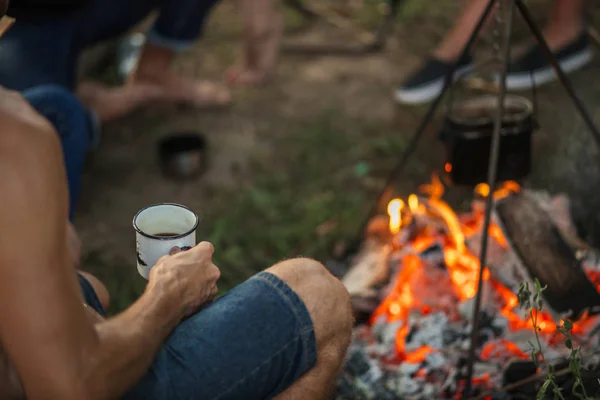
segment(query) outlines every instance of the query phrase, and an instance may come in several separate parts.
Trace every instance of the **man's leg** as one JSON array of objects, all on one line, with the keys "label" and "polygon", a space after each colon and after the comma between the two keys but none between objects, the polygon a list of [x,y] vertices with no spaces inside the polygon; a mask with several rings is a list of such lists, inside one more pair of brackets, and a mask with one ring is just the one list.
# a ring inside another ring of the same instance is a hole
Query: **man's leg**
[{"label": "man's leg", "polygon": [[285,399],[329,399],[351,338],[352,318],[349,296],[344,286],[319,263],[308,259],[293,259],[282,262],[251,278],[178,326],[158,354],[151,369],[135,388],[126,396],[124,400],[177,398],[182,399],[230,400],[241,399],[247,400],[276,398]]},{"label": "man's leg", "polygon": [[444,39],[433,52],[433,56],[438,59],[448,62],[453,62],[459,57],[462,50],[475,28],[490,0],[470,0],[467,6],[458,18],[450,32],[446,35]]},{"label": "man's leg", "polygon": [[[567,73],[576,71],[587,65],[593,59],[593,54],[585,26],[585,0],[555,0],[554,7],[544,31],[544,37],[563,71]],[[512,60],[507,75],[507,86],[509,90],[530,89],[534,82],[537,86],[556,80],[556,73],[548,60],[544,50],[537,43]]]},{"label": "man's leg", "polygon": [[557,49],[566,45],[577,38],[585,29],[584,13],[585,13],[586,0],[555,0],[553,10],[546,27],[544,31],[544,35],[551,49]]},{"label": "man's leg", "polygon": [[295,400],[306,399],[323,400],[330,399],[333,394],[338,376],[342,367],[347,348],[350,344],[353,322],[352,312],[348,293],[342,283],[334,277],[322,266],[317,264],[307,268],[307,264],[314,261],[302,259],[296,259],[283,262],[272,267],[266,271],[277,276],[289,285],[304,301],[312,318],[317,344],[317,363],[312,369],[277,397],[280,400]]},{"label": "man's leg", "polygon": [[130,78],[130,84],[153,84],[162,89],[165,100],[169,101],[190,103],[200,107],[228,105],[231,101],[230,91],[224,86],[204,81],[199,81],[176,74],[171,69],[172,62],[177,53],[190,48],[201,35],[206,20],[210,12],[219,0],[162,0],[158,18],[154,26],[149,32],[147,42],[142,50],[137,68]]},{"label": "man's leg", "polygon": [[429,102],[437,97],[443,89],[446,75],[451,71],[454,62],[459,62],[455,74],[455,78],[459,78],[471,72],[474,67],[472,57],[469,55],[459,60],[462,50],[475,28],[490,0],[470,0],[468,5],[460,15],[450,32],[446,35],[444,39],[432,53],[432,55],[423,61],[420,67],[404,80],[400,87],[395,90],[394,95],[398,102],[408,104],[417,104]]},{"label": "man's leg", "polygon": [[81,182],[86,154],[93,143],[97,141],[99,133],[92,116],[83,106],[78,99],[65,88],[55,85],[46,85],[24,90],[23,95],[37,111],[52,123],[60,137],[66,170],[69,189],[69,214],[72,218],[80,190]]},{"label": "man's leg", "polygon": [[242,86],[250,86],[262,83],[269,79],[274,72],[279,52],[280,43],[284,27],[284,17],[281,8],[281,0],[239,0],[241,14],[243,19],[243,48],[241,58],[237,63],[226,72],[226,78],[229,83]]}]

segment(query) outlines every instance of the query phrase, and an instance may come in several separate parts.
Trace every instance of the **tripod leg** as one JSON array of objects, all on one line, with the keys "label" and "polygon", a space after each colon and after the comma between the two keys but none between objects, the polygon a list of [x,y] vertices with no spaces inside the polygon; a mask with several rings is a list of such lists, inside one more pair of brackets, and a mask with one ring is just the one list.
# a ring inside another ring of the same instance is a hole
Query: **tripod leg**
[{"label": "tripod leg", "polygon": [[389,0],[389,8],[388,12],[385,16],[383,21],[376,31],[375,38],[373,45],[376,48],[381,48],[384,46],[388,36],[395,23],[398,13],[402,4],[406,0]]},{"label": "tripod leg", "polygon": [[[372,215],[376,214],[380,202],[391,186],[398,178],[402,172],[410,156],[414,153],[425,130],[431,121],[445,93],[453,82],[453,78],[459,62],[463,58],[469,53],[478,35],[493,9],[497,1],[503,0],[490,0],[469,39],[463,48],[462,52],[446,76],[443,88],[441,92],[435,100],[431,103],[420,124],[410,139],[408,144],[401,154],[397,163],[388,178],[374,205],[360,227],[358,241],[362,240],[367,225]],[[356,247],[356,243],[353,243],[348,250],[351,251]]]},{"label": "tripod leg", "polygon": [[505,40],[503,44],[503,56],[504,64],[502,68],[499,91],[497,96],[498,102],[496,112],[494,116],[494,122],[490,152],[490,157],[488,167],[488,179],[487,183],[490,190],[485,202],[484,221],[481,241],[479,265],[478,282],[472,319],[471,337],[467,365],[466,387],[464,394],[468,398],[471,394],[474,365],[476,358],[477,341],[479,334],[479,325],[482,293],[483,275],[487,259],[487,253],[489,233],[489,229],[491,221],[491,213],[494,203],[493,194],[497,177],[501,127],[505,109],[506,83],[507,74],[510,62],[510,45],[514,15],[515,0],[511,0],[506,3],[508,3],[508,15],[504,35]]},{"label": "tripod leg", "polygon": [[540,29],[537,27],[529,10],[522,0],[515,0],[517,8],[537,41],[546,54],[548,60],[554,69],[560,82],[565,89],[594,138],[598,147],[600,148],[600,133],[593,120],[584,105],[575,92],[570,81],[558,63],[556,58],[550,49]]}]

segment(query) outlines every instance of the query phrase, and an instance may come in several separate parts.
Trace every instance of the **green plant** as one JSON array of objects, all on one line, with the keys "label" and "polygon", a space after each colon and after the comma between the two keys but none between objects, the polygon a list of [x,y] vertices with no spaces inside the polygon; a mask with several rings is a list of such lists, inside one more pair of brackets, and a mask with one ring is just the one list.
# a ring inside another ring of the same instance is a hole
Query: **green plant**
[{"label": "green plant", "polygon": [[[546,290],[547,286],[542,286],[537,278],[534,283],[535,287],[532,293],[527,282],[520,283],[518,294],[518,299],[520,307],[526,311],[532,323],[535,336],[535,343],[529,342],[531,349],[531,357],[538,367],[546,368],[546,376],[544,381],[537,393],[536,400],[541,400],[545,399],[547,394],[552,393],[555,400],[565,400],[566,398],[563,394],[563,389],[558,384],[556,380],[557,375],[554,366],[545,360],[539,335],[541,329],[538,323],[538,315],[543,309],[542,293]],[[565,339],[565,346],[571,351],[568,358],[569,364],[569,370],[573,377],[574,381],[571,395],[582,400],[593,400],[587,393],[583,384],[580,347],[574,346],[574,342],[572,334],[573,324],[571,320],[563,319],[557,329],[557,334],[561,334]]]}]

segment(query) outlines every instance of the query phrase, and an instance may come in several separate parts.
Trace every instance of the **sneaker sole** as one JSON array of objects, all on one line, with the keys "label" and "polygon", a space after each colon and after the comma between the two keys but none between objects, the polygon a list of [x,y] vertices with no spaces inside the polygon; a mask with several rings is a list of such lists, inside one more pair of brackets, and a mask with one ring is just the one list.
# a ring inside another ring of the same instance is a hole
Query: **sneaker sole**
[{"label": "sneaker sole", "polygon": [[[509,90],[522,90],[532,88],[534,81],[536,86],[538,86],[552,81],[558,78],[552,66],[548,66],[548,67],[531,72],[524,73],[508,74],[506,83]],[[588,48],[580,52],[559,62],[561,69],[566,73],[573,72],[586,66],[593,58],[592,50]]]},{"label": "sneaker sole", "polygon": [[[399,103],[406,104],[421,104],[429,102],[437,97],[443,89],[444,85],[445,77],[442,77],[427,84],[414,89],[397,89],[394,93],[395,100]],[[455,72],[454,77],[455,82],[459,79],[470,73],[475,69],[471,64],[470,66],[461,67]]]}]

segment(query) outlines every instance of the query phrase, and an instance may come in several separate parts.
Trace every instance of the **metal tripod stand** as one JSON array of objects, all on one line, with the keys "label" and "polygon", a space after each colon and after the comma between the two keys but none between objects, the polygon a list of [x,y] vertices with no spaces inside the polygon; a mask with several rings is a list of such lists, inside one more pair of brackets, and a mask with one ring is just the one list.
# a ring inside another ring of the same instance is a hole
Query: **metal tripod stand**
[{"label": "metal tripod stand", "polygon": [[[508,68],[510,61],[510,45],[515,9],[519,12],[538,44],[542,48],[561,83],[593,137],[600,149],[600,133],[584,105],[575,92],[569,80],[561,68],[545,40],[541,31],[534,21],[532,14],[522,0],[490,0],[468,41],[464,47],[461,55],[457,60],[463,59],[470,51],[485,22],[497,5],[503,5],[508,7],[508,17],[504,27],[499,88],[497,95],[497,107],[494,117],[487,182],[491,192],[486,198],[483,228],[482,232],[487,233],[490,227],[491,213],[494,204],[493,195],[497,176],[501,126],[504,115],[505,101],[507,89],[506,81]],[[434,116],[445,94],[453,83],[453,77],[458,65],[458,60],[445,77],[445,82],[442,90],[438,97],[432,102],[425,114],[422,121],[410,139],[408,144],[388,178],[386,183],[366,220],[361,227],[361,237],[364,232],[369,218],[377,212],[380,201],[399,178],[405,167],[408,160],[417,147],[424,132]],[[481,251],[479,260],[480,264],[476,297],[472,321],[472,331],[468,359],[466,381],[463,397],[471,396],[472,388],[473,368],[476,355],[482,292],[481,287],[484,269],[487,259],[488,234],[483,234],[480,247]]]}]

